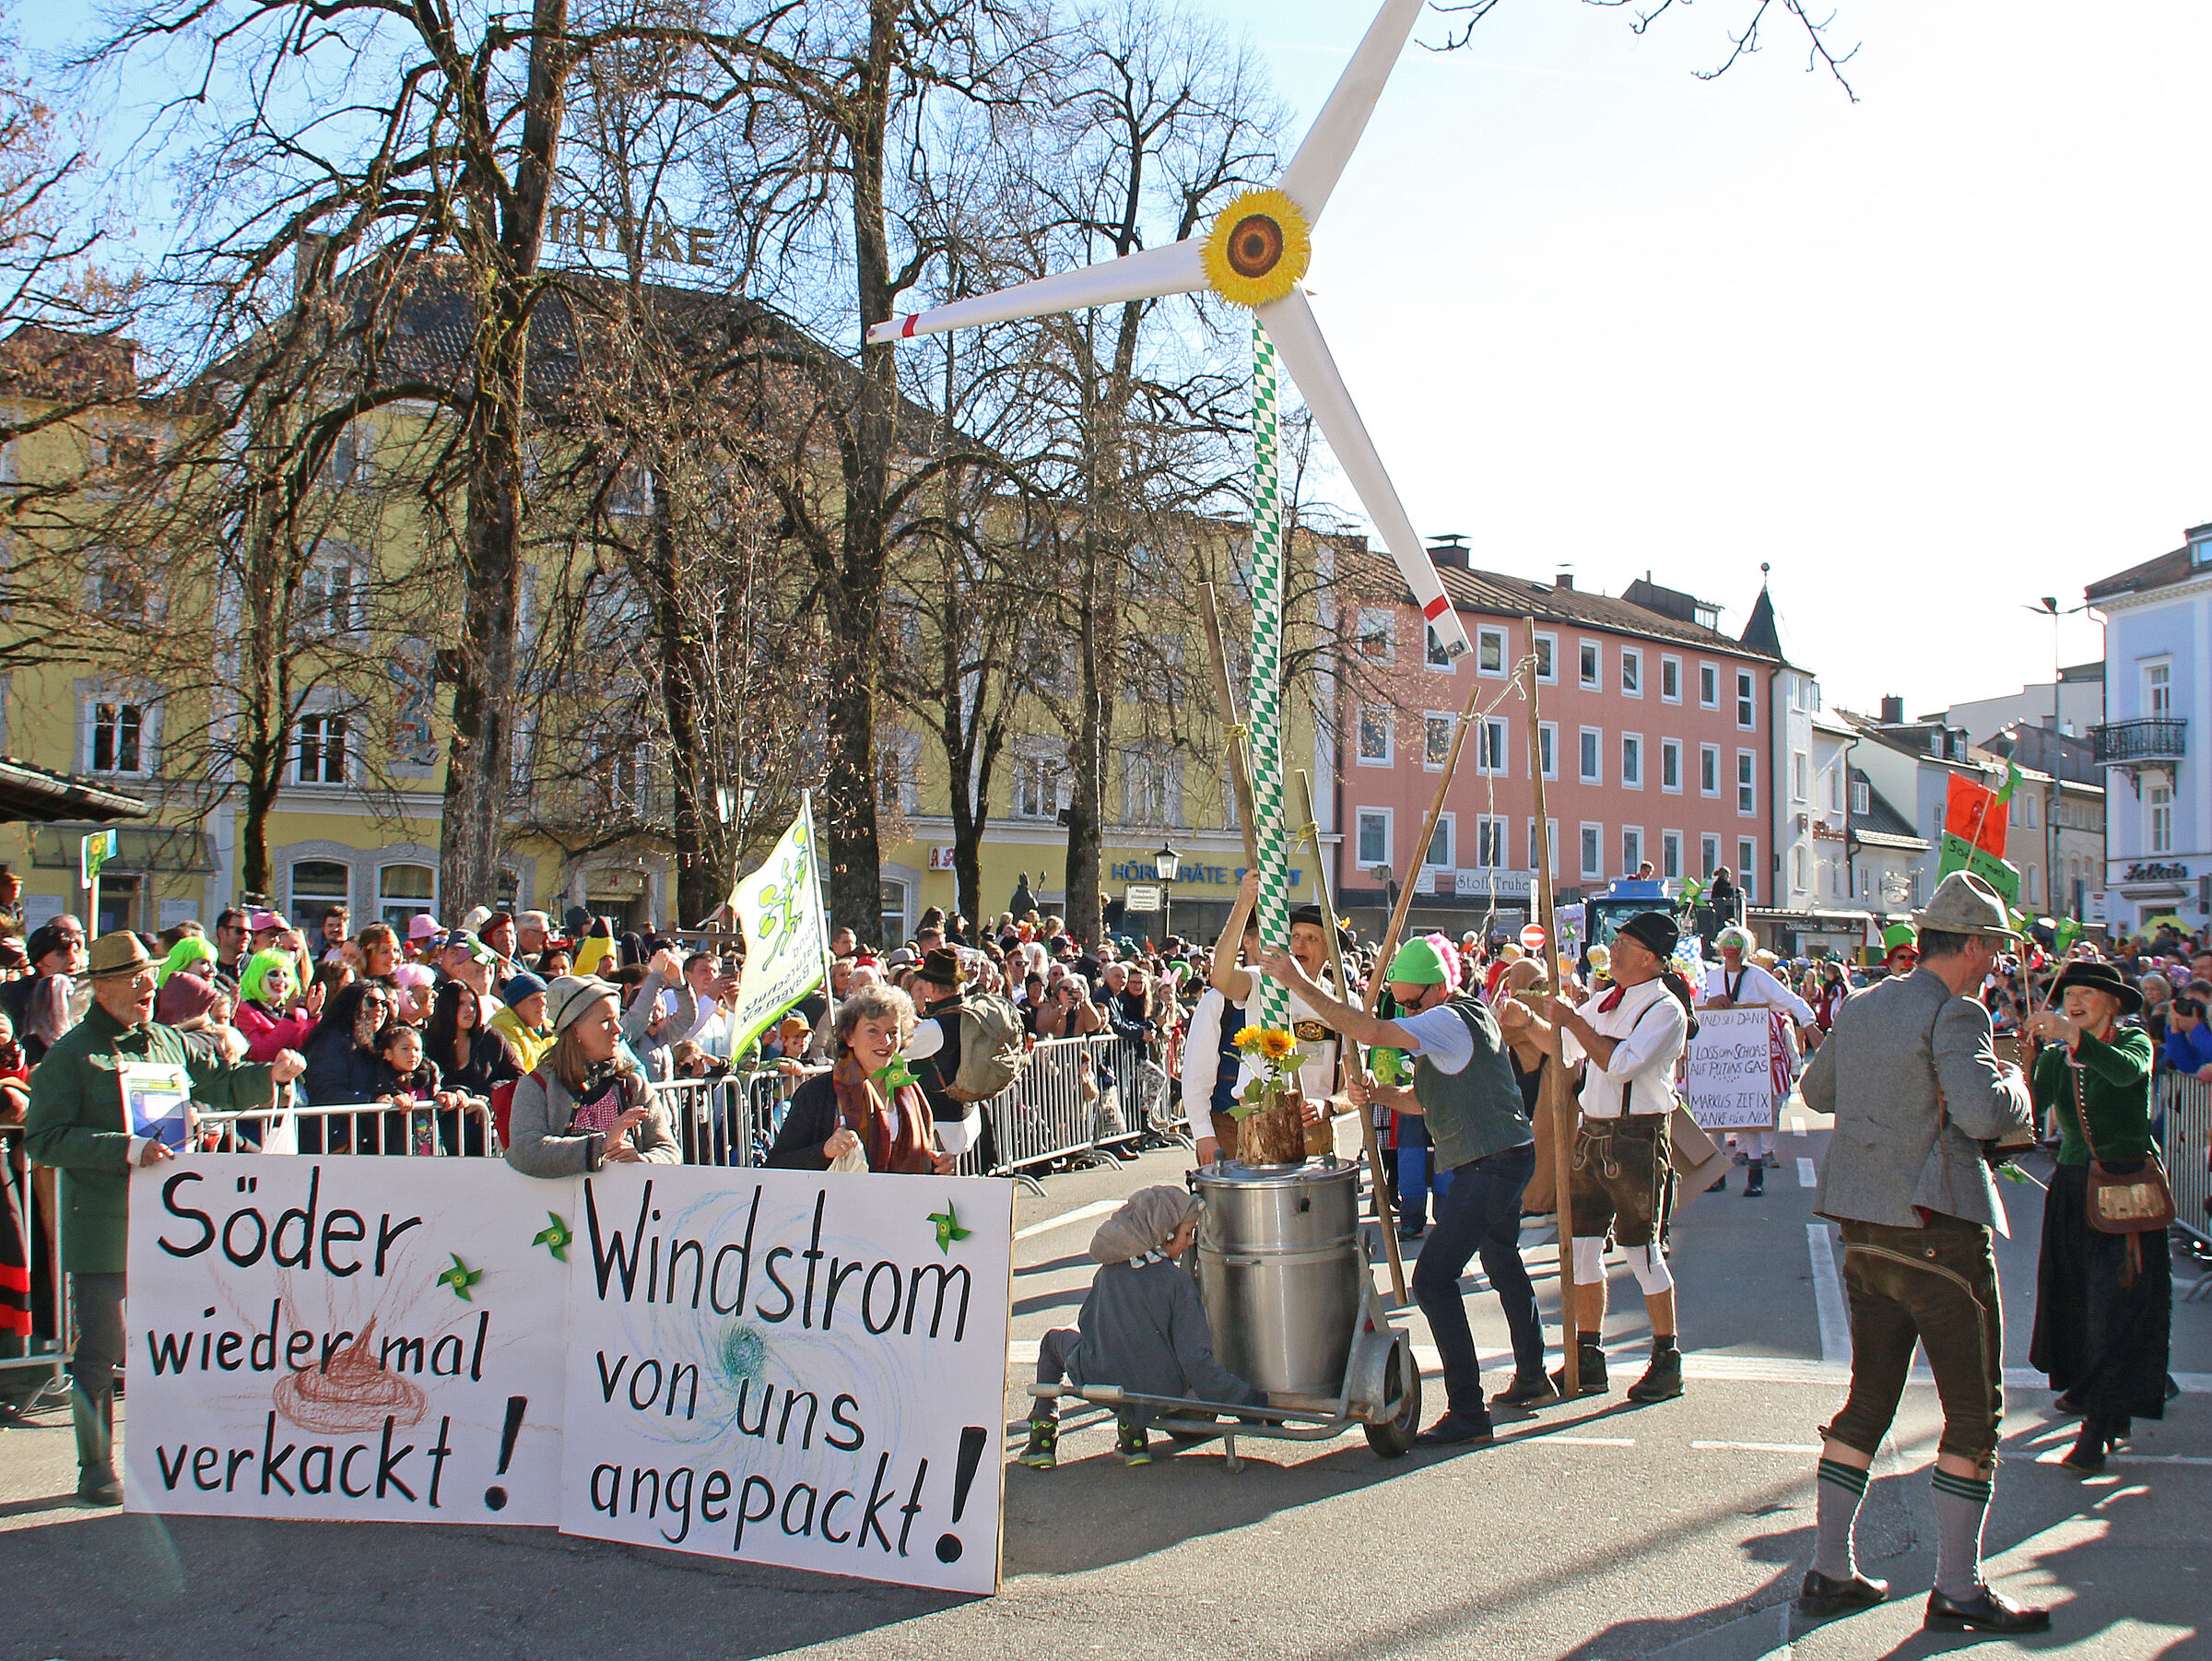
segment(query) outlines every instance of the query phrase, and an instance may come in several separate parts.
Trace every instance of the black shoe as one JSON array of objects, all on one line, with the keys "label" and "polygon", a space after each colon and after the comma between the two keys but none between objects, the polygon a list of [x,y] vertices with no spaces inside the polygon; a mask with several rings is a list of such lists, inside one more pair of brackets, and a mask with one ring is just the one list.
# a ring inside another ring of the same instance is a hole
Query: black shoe
[{"label": "black shoe", "polygon": [[100,1506],[118,1506],[124,1502],[124,1490],[121,1483],[112,1471],[86,1470],[81,1473],[76,1497],[81,1503]]},{"label": "black shoe", "polygon": [[1629,1400],[1640,1402],[1654,1402],[1680,1396],[1683,1393],[1682,1361],[1678,1348],[1653,1354],[1645,1374],[1625,1393]]},{"label": "black shoe", "polygon": [[1543,1405],[1561,1399],[1560,1391],[1550,1379],[1540,1372],[1529,1376],[1516,1375],[1512,1386],[1491,1396],[1491,1405],[1518,1408]]},{"label": "black shoe", "polygon": [[1428,1447],[1488,1443],[1494,1440],[1493,1427],[1488,1416],[1474,1417],[1448,1410],[1435,1424],[1416,1437],[1416,1445]]},{"label": "black shoe", "polygon": [[1398,1238],[1404,1243],[1421,1240],[1425,1233],[1425,1225],[1417,1225],[1406,1227],[1402,1225],[1398,1231]]},{"label": "black shoe", "polygon": [[2086,1421],[2074,1445],[2060,1462],[2063,1467],[2084,1476],[2100,1475],[2105,1469],[2108,1449],[2119,1439],[2111,1434],[2104,1426],[2094,1420]]},{"label": "black shoe", "polygon": [[[1608,1388],[1606,1361],[1602,1351],[1593,1345],[1584,1345],[1578,1349],[1578,1364],[1580,1393],[1584,1396],[1605,1394]],[[1563,1368],[1551,1375],[1551,1381],[1563,1397],[1566,1394],[1565,1372]]]},{"label": "black shoe", "polygon": [[1748,1168],[1743,1194],[1745,1197],[1763,1197],[1765,1167],[1761,1164],[1753,1164]]},{"label": "black shoe", "polygon": [[2086,1408],[2070,1390],[2057,1396],[2053,1403],[2054,1412],[2063,1417],[2079,1417],[2085,1414]]},{"label": "black shoe", "polygon": [[1888,1595],[1888,1583],[1855,1574],[1846,1579],[1834,1579],[1810,1569],[1805,1575],[1795,1607],[1798,1613],[1810,1620],[1825,1620],[1878,1606]]},{"label": "black shoe", "polygon": [[1706,1193],[1725,1192],[1727,1184],[1727,1176],[1724,1171],[1721,1176],[1708,1186]]},{"label": "black shoe", "polygon": [[1953,1601],[1938,1591],[1929,1593],[1923,1628],[1941,1632],[1979,1632],[2018,1634],[2046,1632],[2051,1628],[2050,1611],[2021,1608],[1990,1587],[1983,1586],[1970,1600]]}]

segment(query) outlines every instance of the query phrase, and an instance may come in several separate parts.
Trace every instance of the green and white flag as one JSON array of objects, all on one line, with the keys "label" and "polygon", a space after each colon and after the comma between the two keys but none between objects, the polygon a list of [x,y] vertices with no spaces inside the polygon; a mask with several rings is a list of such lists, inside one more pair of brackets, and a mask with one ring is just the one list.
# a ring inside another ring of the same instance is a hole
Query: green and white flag
[{"label": "green and white flag", "polygon": [[118,840],[117,833],[112,830],[86,834],[80,842],[80,875],[82,886],[88,889],[97,881],[105,863],[116,855]]},{"label": "green and white flag", "polygon": [[740,1057],[770,1025],[824,982],[828,959],[828,925],[822,900],[810,798],[803,798],[800,812],[761,866],[735,884],[729,901],[730,912],[746,940],[747,953],[735,1004],[728,1016],[732,1058]]}]

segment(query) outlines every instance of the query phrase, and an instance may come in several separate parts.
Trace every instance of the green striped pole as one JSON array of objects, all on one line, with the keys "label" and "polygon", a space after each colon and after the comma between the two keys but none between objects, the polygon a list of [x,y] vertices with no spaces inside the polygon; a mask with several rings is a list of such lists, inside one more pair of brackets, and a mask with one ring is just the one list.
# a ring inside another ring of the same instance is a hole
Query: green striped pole
[{"label": "green striped pole", "polygon": [[[1263,945],[1286,950],[1288,943],[1288,868],[1282,723],[1281,640],[1284,585],[1283,525],[1279,465],[1280,379],[1276,350],[1257,315],[1253,319],[1253,625],[1249,700],[1249,747],[1259,869],[1257,911]],[[1259,1019],[1267,1027],[1286,1030],[1289,1024],[1288,990],[1271,977],[1260,975]]]}]

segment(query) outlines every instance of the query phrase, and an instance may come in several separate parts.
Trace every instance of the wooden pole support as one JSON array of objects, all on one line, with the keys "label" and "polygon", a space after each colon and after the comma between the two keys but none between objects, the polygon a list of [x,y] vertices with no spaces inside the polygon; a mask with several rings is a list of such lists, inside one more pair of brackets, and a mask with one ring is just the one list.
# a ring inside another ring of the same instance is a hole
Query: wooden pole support
[{"label": "wooden pole support", "polygon": [[[1418,856],[1424,860],[1453,783],[1467,727],[1474,717],[1485,689],[1477,677],[1470,687],[1466,701],[1457,720],[1442,769],[1416,847]],[[1418,869],[1418,864],[1408,874],[1382,943],[1380,963],[1386,968],[1396,948],[1409,910]],[[1367,995],[1366,1008],[1371,1015],[1376,1010],[1382,987],[1380,973]]]},{"label": "wooden pole support", "polygon": [[[1554,1057],[1544,1069],[1538,1103],[1548,1110],[1554,1138],[1554,1184],[1558,1222],[1564,1388],[1570,1399],[1580,1395],[1578,1313],[1573,1281],[1571,1209],[1569,1182],[1579,1114],[1567,1090],[1564,1057]],[[1539,687],[1535,670],[1535,626],[1533,617],[1527,618],[1529,651],[1521,667],[1526,697],[1529,770],[1533,784],[1539,925],[1545,932],[1545,953],[1548,982],[1555,996],[1560,993],[1562,982],[1552,872],[1553,854],[1547,819],[1541,748]]]},{"label": "wooden pole support", "polygon": [[[1349,984],[1345,966],[1326,854],[1320,842],[1309,773],[1300,768],[1294,774],[1296,820],[1310,837],[1316,861],[1316,890],[1335,974],[1337,993],[1348,1003]],[[1371,1107],[1358,1109],[1378,1226],[1384,1243],[1395,1307],[1402,1307],[1408,1302],[1403,1262],[1394,1219],[1382,1201],[1386,1192],[1378,1132]],[[1364,1077],[1367,1068],[1358,1043],[1348,1035],[1339,1034],[1339,1082],[1354,1067]]]}]

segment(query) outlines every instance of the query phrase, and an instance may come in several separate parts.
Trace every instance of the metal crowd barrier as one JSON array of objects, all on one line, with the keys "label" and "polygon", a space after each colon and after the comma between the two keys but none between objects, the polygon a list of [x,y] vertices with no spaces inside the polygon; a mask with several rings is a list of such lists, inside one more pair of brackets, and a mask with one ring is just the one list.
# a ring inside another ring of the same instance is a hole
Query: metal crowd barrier
[{"label": "metal crowd barrier", "polygon": [[2177,1224],[2201,1243],[2212,1245],[2212,1218],[2207,1215],[2207,1202],[2212,1199],[2212,1172],[2208,1172],[2208,1160],[2212,1160],[2212,1086],[2195,1078],[2168,1072],[2159,1076],[2157,1104],[2162,1121],[2161,1150],[2175,1201]]},{"label": "metal crowd barrier", "polygon": [[392,1108],[379,1104],[346,1103],[326,1105],[195,1113],[195,1125],[208,1151],[228,1153],[254,1152],[322,1155],[351,1154],[498,1157],[503,1152],[488,1106]]},{"label": "metal crowd barrier", "polygon": [[55,1172],[30,1165],[20,1128],[0,1129],[0,1287],[6,1294],[0,1305],[0,1408],[28,1412],[66,1402],[67,1382],[63,1370],[72,1337],[65,1280],[60,1269],[60,1233],[64,1224],[56,1199]]}]

